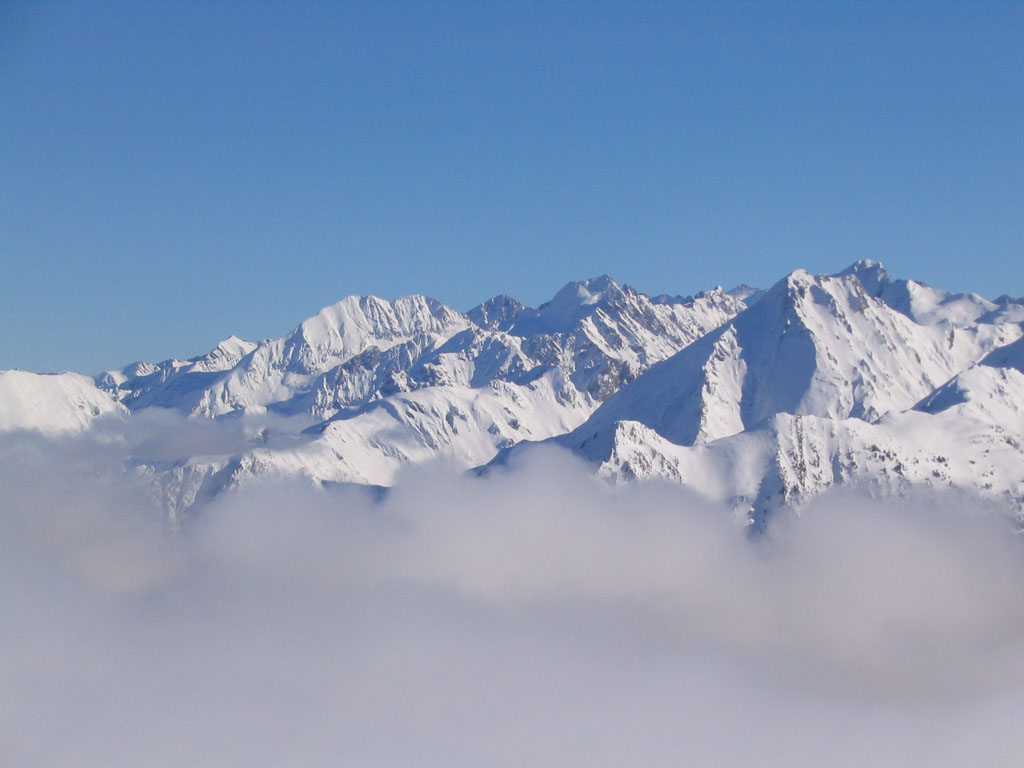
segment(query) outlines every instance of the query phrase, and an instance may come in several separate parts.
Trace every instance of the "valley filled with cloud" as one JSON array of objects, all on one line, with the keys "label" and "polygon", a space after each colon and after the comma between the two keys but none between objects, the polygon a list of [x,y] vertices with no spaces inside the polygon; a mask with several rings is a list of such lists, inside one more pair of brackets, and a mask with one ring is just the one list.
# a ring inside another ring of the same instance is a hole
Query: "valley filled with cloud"
[{"label": "valley filled with cloud", "polygon": [[[1024,743],[1016,724],[1024,713],[1024,546],[1005,511],[942,493],[885,502],[854,492],[824,494],[797,516],[779,516],[767,532],[755,536],[730,512],[673,485],[605,483],[565,451],[542,449],[479,477],[436,468],[412,470],[384,495],[357,488],[317,489],[302,481],[265,480],[201,503],[172,529],[141,478],[123,470],[111,434],[58,441],[7,434],[0,453],[5,509],[0,521],[0,644],[4,648],[0,700],[0,750],[9,765],[417,764],[422,765],[816,765],[1005,763]],[[204,439],[231,442],[214,424]]]}]

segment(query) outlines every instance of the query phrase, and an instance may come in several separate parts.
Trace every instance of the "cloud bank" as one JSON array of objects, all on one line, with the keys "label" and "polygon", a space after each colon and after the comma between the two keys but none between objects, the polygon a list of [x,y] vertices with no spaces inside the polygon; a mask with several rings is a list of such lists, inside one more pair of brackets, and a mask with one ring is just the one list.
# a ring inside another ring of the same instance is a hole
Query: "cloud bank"
[{"label": "cloud bank", "polygon": [[[780,521],[766,536],[752,541],[727,513],[673,486],[608,487],[566,454],[543,450],[482,479],[436,470],[412,472],[382,500],[358,489],[317,490],[300,483],[267,482],[221,496],[194,511],[177,532],[169,532],[138,479],[120,472],[117,441],[52,444],[23,437],[0,444],[0,762],[8,766],[275,765],[441,766],[918,765],[1011,764],[1024,743],[1024,549],[1004,516],[954,498],[910,499],[895,507],[852,495],[824,496],[797,520]],[[170,446],[146,443],[156,456],[206,437],[178,430]]]}]

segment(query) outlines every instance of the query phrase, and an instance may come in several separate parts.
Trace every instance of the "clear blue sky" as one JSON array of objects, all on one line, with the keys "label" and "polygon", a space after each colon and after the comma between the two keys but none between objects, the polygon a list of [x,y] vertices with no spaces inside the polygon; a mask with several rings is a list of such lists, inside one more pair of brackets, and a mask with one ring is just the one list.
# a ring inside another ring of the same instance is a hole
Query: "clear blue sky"
[{"label": "clear blue sky", "polygon": [[1024,3],[366,2],[8,2],[0,6],[0,368],[100,370],[134,361],[200,354],[231,332],[250,338],[279,336],[320,307],[351,293],[428,293],[462,310],[499,291],[538,304],[567,281],[606,272],[645,291],[681,293],[744,281],[765,285],[796,267],[835,272],[861,256],[882,260],[893,273],[951,289],[1024,295]]}]

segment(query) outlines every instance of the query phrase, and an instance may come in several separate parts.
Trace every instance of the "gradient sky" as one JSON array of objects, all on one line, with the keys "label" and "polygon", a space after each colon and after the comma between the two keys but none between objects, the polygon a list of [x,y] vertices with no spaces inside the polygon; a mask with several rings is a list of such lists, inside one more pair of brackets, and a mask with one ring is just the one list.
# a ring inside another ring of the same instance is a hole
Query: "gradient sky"
[{"label": "gradient sky", "polygon": [[983,295],[1024,294],[1024,3],[507,3],[7,2],[0,8],[0,368],[97,371],[134,361],[201,354],[231,332],[252,339],[282,335],[315,310],[350,293],[426,293],[463,310],[500,291],[536,305],[569,280],[607,273],[646,292],[685,293],[744,281],[765,286],[796,267],[831,273],[864,256],[881,260],[893,274]]}]

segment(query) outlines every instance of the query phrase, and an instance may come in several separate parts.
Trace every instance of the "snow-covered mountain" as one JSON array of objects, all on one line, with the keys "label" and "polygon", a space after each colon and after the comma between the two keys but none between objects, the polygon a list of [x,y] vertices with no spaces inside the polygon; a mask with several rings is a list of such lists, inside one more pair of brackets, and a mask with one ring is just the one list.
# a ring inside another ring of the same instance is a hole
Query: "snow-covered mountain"
[{"label": "snow-covered mountain", "polygon": [[318,421],[396,394],[437,386],[485,387],[494,380],[525,384],[556,368],[567,374],[568,385],[597,404],[655,362],[665,359],[744,309],[743,301],[719,289],[690,298],[656,301],[605,276],[569,284],[540,308],[527,308],[507,296],[495,297],[464,314],[426,297],[414,296],[388,301],[372,297],[349,297],[320,311],[283,338],[252,343],[231,337],[202,358],[136,364],[98,376],[97,384],[133,410],[153,406],[176,409],[194,415],[218,417],[234,413],[270,411],[288,415],[305,414]]},{"label": "snow-covered mountain", "polygon": [[589,420],[583,432],[600,431],[621,420],[635,420],[647,425],[669,440],[682,445],[709,442],[755,427],[781,412],[833,419],[854,418],[873,423],[885,413],[908,409],[933,390],[992,351],[1021,337],[1021,326],[1011,323],[957,325],[945,320],[921,325],[869,293],[855,273],[815,277],[799,269],[769,289],[755,305],[652,370],[611,398]]},{"label": "snow-covered mountain", "polygon": [[833,276],[813,276],[799,269],[764,291],[747,286],[707,291],[692,297],[644,295],[605,276],[568,284],[541,307],[528,307],[502,294],[463,313],[422,295],[401,298],[349,297],[316,313],[282,338],[250,342],[232,336],[201,357],[130,365],[90,379],[74,374],[45,377],[17,371],[0,372],[0,431],[34,430],[52,435],[82,433],[130,414],[175,412],[193,422],[235,424],[241,438],[228,445],[190,447],[173,456],[130,455],[129,470],[149,477],[166,508],[176,515],[202,497],[262,476],[301,476],[315,483],[395,484],[406,467],[440,461],[457,468],[481,467],[548,441],[570,449],[610,480],[656,479],[687,484],[702,494],[726,501],[755,524],[834,485],[864,485],[881,494],[898,494],[912,487],[950,487],[1024,508],[1024,301],[943,292],[912,280],[893,280],[879,263],[862,261]]},{"label": "snow-covered mountain", "polygon": [[[780,506],[795,506],[819,491],[837,485],[862,484],[889,496],[915,486],[960,488],[1006,501],[1024,512],[1024,390],[1020,302],[1005,301],[998,307],[976,296],[944,294],[912,281],[892,281],[878,264],[863,261],[835,276],[812,276],[799,269],[765,292],[753,306],[671,358],[659,364],[605,402],[575,431],[553,439],[595,465],[601,475],[616,479],[661,478],[690,485],[733,506],[756,521]],[[910,292],[918,296],[914,302],[902,301]]]}]

